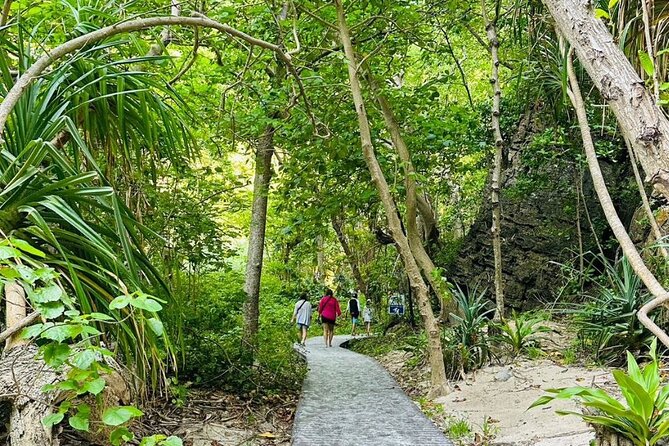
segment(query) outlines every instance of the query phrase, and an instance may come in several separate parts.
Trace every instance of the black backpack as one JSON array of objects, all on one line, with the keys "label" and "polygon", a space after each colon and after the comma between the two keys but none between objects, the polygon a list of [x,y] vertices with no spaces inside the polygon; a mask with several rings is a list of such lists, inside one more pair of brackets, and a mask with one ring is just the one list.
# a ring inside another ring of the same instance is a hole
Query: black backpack
[{"label": "black backpack", "polygon": [[358,303],[356,299],[352,298],[349,302],[349,306],[350,312],[353,317],[358,317],[359,313]]}]

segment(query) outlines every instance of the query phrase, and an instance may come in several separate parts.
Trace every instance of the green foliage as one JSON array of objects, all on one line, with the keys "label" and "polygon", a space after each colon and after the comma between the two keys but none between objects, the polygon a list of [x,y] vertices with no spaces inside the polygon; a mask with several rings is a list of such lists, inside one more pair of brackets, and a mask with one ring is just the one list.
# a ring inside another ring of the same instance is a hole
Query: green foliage
[{"label": "green foliage", "polygon": [[[100,339],[103,332],[95,327],[121,323],[108,314],[96,312],[82,312],[79,303],[71,297],[63,286],[64,276],[43,263],[46,254],[22,240],[4,237],[0,242],[0,281],[5,287],[11,284],[17,284],[25,290],[30,303],[46,321],[34,324],[24,329],[21,336],[39,345],[38,354],[50,368],[61,373],[60,381],[42,387],[42,392],[57,392],[62,398],[54,413],[43,418],[42,422],[45,427],[50,428],[64,421],[66,416],[71,427],[79,431],[89,431],[91,424],[91,407],[81,399],[87,396],[95,398],[96,404],[100,404],[99,395],[106,390],[105,375],[113,371],[104,358],[115,356],[113,352],[102,346]],[[99,421],[105,425],[115,427],[128,424],[132,419],[142,416],[142,412],[134,406],[106,407]],[[140,311],[157,311],[161,309],[147,304],[151,299],[138,291],[128,303]],[[112,434],[111,444],[120,444],[133,435],[123,426],[123,430]],[[145,443],[171,445],[180,444],[180,440],[174,437],[168,443]],[[115,302],[129,297],[121,295]]]},{"label": "green foliage", "polygon": [[669,386],[661,386],[660,366],[656,351],[657,344],[655,339],[650,346],[650,362],[641,369],[633,355],[627,351],[627,373],[616,369],[613,374],[619,389],[625,400],[625,405],[603,390],[584,387],[553,389],[547,391],[550,395],[541,396],[530,408],[547,404],[556,399],[579,399],[589,411],[582,413],[558,410],[559,415],[575,415],[592,424],[601,426],[616,432],[629,439],[637,446],[653,446],[661,440],[669,437],[669,407],[667,401],[669,397]]},{"label": "green foliage", "polygon": [[457,322],[453,328],[447,328],[443,330],[442,335],[444,346],[444,361],[451,370],[451,375],[455,375],[463,369],[469,370],[481,367],[490,358],[490,340],[487,334],[487,329],[494,310],[490,305],[486,289],[480,290],[476,287],[465,291],[457,284],[453,293],[459,309],[459,314],[453,316]]},{"label": "green foliage", "polygon": [[536,338],[538,334],[542,333],[549,332],[550,328],[541,324],[545,321],[545,316],[540,314],[524,313],[519,314],[514,312],[511,318],[507,320],[504,324],[497,324],[500,332],[499,335],[494,336],[493,340],[498,341],[506,345],[511,349],[511,353],[516,356],[522,353],[528,353],[531,349],[540,347]]},{"label": "green foliage", "polygon": [[181,335],[183,342],[180,346],[180,381],[201,385],[222,387],[238,393],[259,392],[275,392],[288,389],[294,391],[299,388],[305,370],[292,347],[295,337],[295,331],[289,323],[297,293],[296,289],[282,290],[280,281],[267,274],[263,278],[261,290],[261,300],[263,304],[260,321],[259,346],[255,356],[255,365],[249,366],[245,361],[246,350],[242,348],[242,334],[243,306],[246,296],[243,290],[244,278],[242,274],[232,269],[225,272],[210,273],[195,277],[193,282],[176,292],[177,300],[184,303],[182,307],[167,307],[168,319],[182,318]]},{"label": "green foliage", "polygon": [[611,362],[620,362],[620,352],[627,350],[637,352],[650,342],[652,336],[639,321],[635,312],[651,298],[643,288],[641,282],[625,257],[613,264],[602,258],[605,268],[604,272],[607,279],[605,283],[597,285],[596,293],[573,311],[574,321],[578,331],[578,338],[583,349],[591,353],[595,359]]}]

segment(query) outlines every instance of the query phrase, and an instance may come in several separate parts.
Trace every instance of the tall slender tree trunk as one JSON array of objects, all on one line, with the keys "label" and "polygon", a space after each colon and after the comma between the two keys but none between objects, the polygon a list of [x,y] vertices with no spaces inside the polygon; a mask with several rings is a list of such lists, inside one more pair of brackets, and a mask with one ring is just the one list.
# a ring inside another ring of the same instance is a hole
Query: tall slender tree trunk
[{"label": "tall slender tree trunk", "polygon": [[410,153],[402,135],[395,116],[389,103],[381,91],[370,70],[368,70],[369,83],[380,107],[386,127],[390,134],[393,144],[402,162],[404,171],[406,190],[406,227],[410,249],[416,261],[437,297],[446,314],[456,311],[453,298],[446,284],[442,281],[441,274],[426,251],[417,223],[418,195],[415,177],[415,169],[412,162]]},{"label": "tall slender tree trunk", "polygon": [[271,163],[274,150],[274,133],[275,129],[271,126],[267,126],[256,146],[255,161],[255,169],[252,210],[244,291],[246,295],[246,301],[244,307],[244,341],[249,348],[255,346],[258,332],[259,318],[259,297],[263,260],[268,203],[269,187],[273,172]]},{"label": "tall slender tree trunk", "polygon": [[496,26],[497,17],[491,21],[488,16],[485,1],[487,0],[482,0],[482,14],[484,18],[487,35],[490,45],[490,52],[492,60],[492,69],[490,81],[493,87],[492,125],[494,133],[495,143],[494,163],[493,167],[491,187],[492,221],[491,229],[494,260],[494,277],[496,310],[494,319],[500,321],[504,319],[504,286],[502,270],[501,225],[501,207],[500,200],[502,155],[503,149],[503,140],[500,125],[500,113],[501,91],[499,76],[499,67],[500,63],[498,54],[499,44]]},{"label": "tall slender tree trunk", "polygon": [[346,20],[342,0],[335,0],[339,33],[348,63],[348,72],[351,90],[357,114],[363,155],[384,207],[390,230],[403,260],[410,283],[416,297],[427,335],[428,339],[428,352],[431,368],[431,383],[430,396],[434,397],[445,394],[448,390],[440,337],[440,332],[430,304],[427,286],[423,280],[421,272],[411,251],[408,240],[403,231],[396,207],[386,180],[374,152],[369,124],[357,70],[357,63]]},{"label": "tall slender tree trunk", "polygon": [[358,288],[363,293],[367,299],[373,300],[369,294],[369,289],[362,275],[356,258],[343,231],[342,222],[333,216],[332,219],[332,226],[335,232],[345,254]]},{"label": "tall slender tree trunk", "polygon": [[317,252],[317,265],[315,277],[317,282],[322,283],[325,279],[325,262],[324,243],[324,239],[322,235],[318,235],[316,238]]},{"label": "tall slender tree trunk", "polygon": [[646,89],[642,80],[609,32],[602,20],[596,18],[593,11],[594,2],[588,2],[581,0],[542,0],[554,19],[557,30],[567,39],[574,49],[581,63],[616,116],[623,135],[629,140],[646,176],[645,181],[649,183],[665,197],[669,199],[669,121],[662,111],[655,103],[654,97]]}]

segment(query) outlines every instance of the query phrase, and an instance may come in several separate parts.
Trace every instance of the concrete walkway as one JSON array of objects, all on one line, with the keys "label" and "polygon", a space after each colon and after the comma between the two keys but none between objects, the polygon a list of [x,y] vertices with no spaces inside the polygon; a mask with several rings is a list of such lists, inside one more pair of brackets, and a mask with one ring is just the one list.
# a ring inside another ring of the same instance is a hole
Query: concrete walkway
[{"label": "concrete walkway", "polygon": [[414,402],[409,399],[390,375],[373,359],[339,347],[342,342],[348,340],[351,336],[335,336],[332,348],[325,348],[322,337],[309,339],[307,343],[307,358],[309,370],[303,386],[301,399],[297,411],[293,430],[292,445],[297,446],[398,446],[403,445],[452,446],[437,427],[423,415]]}]

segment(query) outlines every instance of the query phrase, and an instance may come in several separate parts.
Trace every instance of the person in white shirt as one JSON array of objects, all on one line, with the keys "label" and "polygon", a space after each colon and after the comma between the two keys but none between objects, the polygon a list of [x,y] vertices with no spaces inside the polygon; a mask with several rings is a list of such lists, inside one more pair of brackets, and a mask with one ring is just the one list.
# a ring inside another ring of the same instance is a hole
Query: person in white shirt
[{"label": "person in white shirt", "polygon": [[362,314],[363,318],[363,322],[365,323],[366,327],[366,333],[369,337],[370,336],[372,316],[372,310],[369,305],[369,302],[366,302],[365,307]]},{"label": "person in white shirt", "polygon": [[293,314],[290,323],[297,322],[297,326],[300,331],[300,344],[305,345],[307,337],[307,332],[311,322],[312,311],[312,307],[307,294],[303,293],[295,304]]}]

